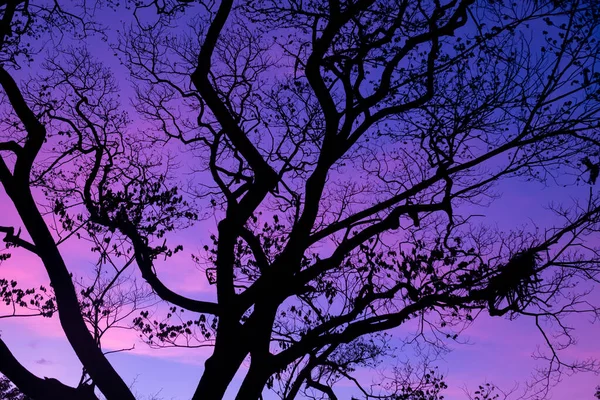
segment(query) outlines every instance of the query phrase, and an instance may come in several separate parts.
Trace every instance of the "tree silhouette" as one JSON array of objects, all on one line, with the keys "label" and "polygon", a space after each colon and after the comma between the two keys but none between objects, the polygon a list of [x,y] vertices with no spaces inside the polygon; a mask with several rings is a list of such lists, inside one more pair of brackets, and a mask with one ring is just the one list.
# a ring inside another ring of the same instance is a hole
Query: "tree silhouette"
[{"label": "tree silhouette", "polygon": [[11,383],[6,377],[0,375],[0,398],[7,400],[28,400],[32,399],[23,394],[15,387]]},{"label": "tree silhouette", "polygon": [[[1,226],[6,244],[34,254],[44,264],[52,289],[51,299],[66,337],[83,366],[84,376],[77,388],[30,374],[0,340],[0,371],[28,396],[47,399],[93,399],[95,386],[108,399],[134,399],[130,389],[109,363],[101,343],[101,317],[126,316],[139,308],[136,302],[111,303],[130,310],[122,314],[102,310],[107,288],[133,285],[125,272],[133,265],[155,295],[169,304],[166,314],[144,310],[131,322],[150,346],[212,347],[193,399],[221,399],[243,362],[250,362],[236,399],[259,399],[267,389],[284,399],[336,397],[336,384],[350,381],[364,399],[434,399],[444,385],[427,370],[396,368],[389,361],[398,350],[392,329],[412,322],[420,328],[404,341],[441,348],[454,339],[482,313],[513,318],[520,315],[535,320],[548,351],[536,355],[548,361],[539,378],[541,397],[564,370],[594,370],[595,362],[565,362],[559,352],[575,342],[564,317],[576,313],[599,313],[586,297],[598,279],[598,252],[587,239],[599,229],[600,201],[594,190],[599,159],[600,76],[598,66],[600,7],[594,0],[541,1],[441,0],[178,1],[58,2],[0,0],[0,85],[2,89],[0,184],[18,213],[21,227]],[[559,223],[532,231],[499,232],[475,222],[474,210],[495,200],[494,186],[509,179],[579,187],[589,184],[589,196],[569,205],[553,205]],[[158,276],[157,265],[183,249],[172,235],[207,215],[218,221],[203,252],[193,256],[215,293],[214,300],[197,300],[168,288]],[[135,117],[129,117],[120,99],[119,77],[80,44],[104,30],[94,12],[105,6],[133,12],[126,29],[106,36],[133,81]],[[108,267],[113,275],[77,289],[60,245],[75,240],[91,243],[100,267]],[[3,299],[7,305],[45,313],[43,300],[29,304],[15,286],[6,279]],[[357,370],[387,367],[375,385],[358,379]],[[186,149],[180,160],[164,149],[174,141]],[[185,192],[179,188],[184,171],[192,173]],[[19,69],[30,67],[34,78],[20,78]],[[47,58],[39,57],[40,46],[53,46]]]}]

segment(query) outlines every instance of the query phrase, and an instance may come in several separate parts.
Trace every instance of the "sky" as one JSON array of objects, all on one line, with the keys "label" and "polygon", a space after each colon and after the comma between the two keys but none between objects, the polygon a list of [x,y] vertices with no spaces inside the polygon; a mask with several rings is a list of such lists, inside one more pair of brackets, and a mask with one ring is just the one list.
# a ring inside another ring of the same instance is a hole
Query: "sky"
[{"label": "sky", "polygon": [[[473,390],[481,383],[492,382],[504,390],[509,390],[514,387],[523,388],[535,367],[542,365],[531,356],[544,341],[530,319],[520,318],[514,321],[481,316],[461,339],[469,344],[451,344],[452,350],[437,362],[438,369],[445,375],[449,387],[445,392],[445,400],[465,400],[463,388]],[[118,329],[111,332],[104,343],[105,349],[110,350],[135,345],[134,350],[110,355],[109,359],[141,400],[155,394],[166,399],[186,400],[190,398],[202,373],[204,360],[210,353],[210,349],[151,349],[139,339],[134,330]],[[0,331],[2,338],[20,361],[38,376],[55,377],[68,384],[76,385],[80,374],[79,362],[64,337],[57,318],[0,319]],[[505,230],[524,225],[531,227],[533,221],[547,227],[555,222],[551,213],[544,208],[550,198],[558,202],[568,202],[575,198],[585,198],[588,190],[587,185],[574,188],[546,187],[534,183],[512,180],[496,188],[503,196],[490,206],[472,211],[484,215],[485,223]],[[184,251],[170,259],[168,265],[158,265],[158,274],[171,289],[199,299],[214,299],[213,288],[207,284],[202,273],[193,262],[190,255],[210,243],[208,236],[216,230],[214,221],[207,220],[174,235],[171,240],[184,245]],[[18,280],[22,287],[45,285],[48,280],[42,265],[36,257],[18,249],[11,250],[12,258],[0,265],[0,277]],[[570,321],[576,329],[577,345],[565,351],[567,359],[600,357],[599,325],[590,323],[588,316],[580,316]],[[600,383],[600,377],[592,374],[579,374],[565,378],[552,390],[552,399],[592,399],[595,387]],[[94,262],[86,247],[74,242],[66,242],[62,249],[67,263],[75,274],[85,274]],[[115,73],[123,79],[123,97],[131,96],[133,92],[126,86],[126,74],[105,43],[94,39],[93,44],[97,56],[105,60]],[[20,222],[4,191],[0,188],[1,225],[19,226]],[[232,385],[229,397],[243,376],[245,367],[241,368]],[[600,293],[593,297],[600,303]]]},{"label": "sky", "polygon": [[[544,365],[541,361],[535,361],[531,356],[544,341],[530,319],[522,318],[510,322],[506,319],[481,316],[460,339],[467,344],[451,344],[452,351],[445,355],[435,364],[446,378],[449,388],[444,392],[447,400],[465,400],[464,389],[475,390],[478,384],[490,382],[505,390],[524,388],[534,369]],[[164,399],[184,400],[190,398],[202,373],[203,361],[211,351],[207,349],[151,349],[130,330],[116,330],[103,342],[106,350],[135,346],[132,351],[109,355],[110,360],[126,382],[132,384],[140,399],[158,393]],[[75,386],[79,378],[80,369],[78,360],[66,341],[56,318],[0,319],[0,330],[3,338],[15,355],[26,367],[39,376],[55,377]],[[502,190],[503,199],[483,211],[487,220],[495,220],[501,229],[528,222],[532,210],[542,210],[545,189],[529,183],[513,183]],[[170,288],[201,299],[210,299],[213,295],[209,287],[200,283],[205,281],[202,274],[191,261],[189,254],[185,252],[174,257],[169,268],[159,268],[158,274]],[[0,266],[0,272],[3,277],[17,279],[23,288],[47,282],[44,269],[37,259],[22,251],[12,251],[13,257]],[[597,339],[599,329],[597,324],[591,324],[587,316],[573,319],[572,324],[576,329],[577,345],[565,351],[566,360],[600,357],[600,346]],[[552,399],[592,399],[595,387],[600,383],[600,377],[590,373],[581,373],[564,379],[552,391]],[[63,250],[69,266],[81,271],[93,264],[88,252],[76,244]],[[198,226],[177,235],[188,251],[200,248],[206,240],[207,226]],[[233,393],[237,383],[241,382],[244,373],[243,366],[230,388]],[[13,212],[4,212],[2,221],[15,221]],[[3,198],[0,208],[8,211],[13,207]],[[564,197],[573,196],[573,191],[569,190]]]}]

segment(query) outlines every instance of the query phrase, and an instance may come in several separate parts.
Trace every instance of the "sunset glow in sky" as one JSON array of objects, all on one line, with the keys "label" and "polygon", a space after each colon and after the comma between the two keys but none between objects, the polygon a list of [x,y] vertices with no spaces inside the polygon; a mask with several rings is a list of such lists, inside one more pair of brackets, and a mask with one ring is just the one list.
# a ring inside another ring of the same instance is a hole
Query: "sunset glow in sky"
[{"label": "sunset glow in sky", "polygon": [[[543,339],[531,320],[524,318],[514,321],[482,315],[462,338],[467,344],[455,344],[452,351],[436,364],[445,376],[449,387],[444,392],[447,400],[465,400],[464,388],[475,390],[480,383],[491,382],[506,391],[522,388],[531,377],[534,369],[544,365],[544,361],[536,361],[531,356],[539,346],[543,346]],[[116,329],[103,342],[106,349],[118,349],[135,345],[135,349],[109,356],[112,363],[141,397],[157,393],[167,399],[186,400],[192,395],[202,371],[204,359],[210,354],[210,349],[151,349],[139,339],[134,331]],[[15,355],[26,367],[39,376],[55,377],[69,384],[76,385],[80,374],[79,362],[66,340],[56,318],[4,319],[0,325],[3,339],[10,344]],[[174,257],[169,268],[159,269],[159,275],[170,288],[200,299],[212,299],[214,294],[188,254],[208,243],[207,232],[211,223],[202,223],[177,235],[176,239],[187,251]],[[543,216],[543,202],[549,189],[527,183],[514,183],[502,189],[503,195],[495,206],[477,212],[492,218],[500,228],[508,229],[516,224],[531,224],[531,211],[535,210]],[[48,281],[40,261],[23,251],[13,251],[13,257],[0,267],[4,277],[18,280],[23,287],[35,286]],[[599,327],[587,316],[572,319],[572,326],[576,328],[577,345],[565,351],[565,356],[572,359],[600,358],[598,339]],[[594,373],[583,373],[565,377],[552,391],[552,399],[591,399],[599,379]],[[75,242],[73,246],[65,245],[65,254],[75,271],[82,270],[94,263],[86,249]],[[3,202],[2,209],[7,211],[3,216],[4,221],[16,221],[10,204]],[[566,201],[574,194],[571,188],[562,193]],[[240,384],[244,371],[240,370],[236,382]],[[600,292],[593,297],[600,301]]]},{"label": "sunset glow in sky", "polygon": [[[432,362],[444,376],[448,387],[443,393],[445,400],[467,400],[466,391],[473,392],[481,383],[492,383],[505,392],[515,391],[511,399],[516,399],[533,379],[536,368],[545,368],[547,361],[535,358],[537,352],[548,353],[542,333],[537,329],[534,319],[523,316],[511,320],[507,317],[490,317],[483,312],[455,341],[448,340],[449,350]],[[107,357],[138,399],[188,400],[192,397],[204,369],[204,363],[212,352],[212,347],[184,348],[151,348],[141,339],[138,331],[131,328],[133,318],[139,315],[137,311],[112,330],[101,340],[104,352],[116,351]],[[585,204],[592,193],[596,194],[598,187],[582,181],[566,186],[564,182],[574,183],[570,175],[563,181],[550,182],[546,185],[516,177],[504,180],[492,188],[497,197],[490,205],[460,204],[457,213],[474,215],[471,222],[504,232],[516,229],[532,232],[538,227],[540,232],[564,224],[549,207],[558,204]],[[0,332],[2,339],[21,363],[38,377],[54,377],[73,387],[77,386],[81,375],[81,364],[66,338],[57,316],[50,318],[32,317],[2,318],[3,313],[11,313],[10,307],[0,304]],[[217,301],[216,288],[208,282],[205,273],[192,258],[205,252],[204,246],[212,246],[210,235],[217,234],[218,216],[212,216],[208,200],[199,203],[200,220],[192,226],[166,234],[166,243],[182,245],[184,250],[167,259],[159,257],[155,265],[158,277],[173,291],[197,300]],[[108,68],[118,82],[123,109],[129,113],[131,131],[144,132],[157,126],[137,113],[131,101],[137,95],[129,71],[121,64],[115,48],[125,25],[133,22],[133,17],[124,10],[99,9],[95,17],[108,27],[106,42],[99,35],[86,39],[91,54]],[[564,323],[575,328],[573,334],[577,342],[560,353],[564,361],[600,359],[600,325],[591,314],[568,315]],[[11,258],[0,263],[0,278],[17,281],[21,288],[49,286],[49,278],[40,259],[26,250],[10,247]],[[173,156],[173,180],[187,196],[191,191],[188,181],[209,179],[209,173],[192,175],[191,171],[200,170],[199,151],[194,153],[187,147],[173,140],[166,143],[155,143],[156,159]],[[59,246],[69,270],[76,279],[93,280],[93,269],[99,257],[89,249],[94,245],[88,241],[71,238]],[[591,400],[600,381],[600,376],[590,372],[562,376],[561,381],[552,388],[551,398],[558,400]],[[0,184],[0,226],[22,228],[23,224],[4,188]],[[40,66],[47,47],[31,65],[13,73],[23,82],[35,75],[45,73]],[[412,321],[391,330],[395,337],[394,346],[402,346],[401,339],[415,332],[416,326]],[[233,398],[249,367],[248,358],[238,372],[225,398]],[[335,388],[341,400],[358,393],[348,381]],[[416,350],[407,344],[390,363],[409,361]],[[167,312],[166,304],[151,300],[150,313],[159,317]],[[289,76],[296,72],[281,67],[265,79],[274,82],[282,76]],[[363,368],[355,373],[368,382],[377,376],[378,370]],[[350,180],[361,182],[361,171],[340,168],[341,179],[348,173]],[[130,270],[132,278],[141,286],[146,284],[135,264]],[[600,307],[600,288],[595,288],[587,300]],[[531,46],[539,46],[543,38],[532,29]],[[587,238],[589,247],[600,245],[597,233]],[[34,193],[41,206],[49,204],[40,190]],[[331,242],[319,249],[325,254],[331,254],[335,249]],[[66,38],[63,47],[81,45],[74,39]],[[49,226],[57,223],[51,215],[44,215]],[[592,284],[581,282],[579,288],[588,287],[593,288]],[[274,394],[266,394],[264,399],[275,399]],[[31,239],[25,230],[21,237]],[[193,121],[197,117],[185,115]]]}]

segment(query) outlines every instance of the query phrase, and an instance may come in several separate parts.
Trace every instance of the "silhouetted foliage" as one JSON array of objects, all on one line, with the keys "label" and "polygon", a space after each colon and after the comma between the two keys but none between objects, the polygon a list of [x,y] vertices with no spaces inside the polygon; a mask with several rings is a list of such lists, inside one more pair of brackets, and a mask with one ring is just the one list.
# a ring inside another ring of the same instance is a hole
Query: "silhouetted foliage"
[{"label": "silhouetted foliage", "polygon": [[[586,297],[598,282],[600,254],[590,239],[600,228],[600,199],[594,190],[600,161],[600,85],[599,58],[600,4],[591,0],[526,0],[517,2],[482,0],[261,0],[183,1],[177,0],[95,1],[0,0],[0,184],[20,218],[19,226],[0,226],[6,246],[31,253],[43,263],[52,289],[19,289],[16,281],[0,279],[0,293],[12,318],[24,313],[57,316],[69,342],[84,367],[78,388],[30,374],[0,339],[0,371],[32,399],[96,399],[95,387],[109,400],[133,400],[133,392],[109,363],[101,340],[108,329],[129,323],[151,347],[212,347],[193,399],[221,399],[243,362],[250,362],[236,399],[258,399],[268,389],[283,399],[336,397],[341,382],[351,383],[363,399],[441,400],[445,382],[423,362],[425,368],[398,364],[404,345],[413,344],[442,351],[484,312],[490,315],[534,319],[546,348],[535,356],[546,361],[531,389],[541,399],[563,372],[598,370],[595,360],[565,361],[560,352],[575,342],[565,316],[582,313],[598,316],[600,310]],[[557,223],[531,230],[500,232],[474,220],[477,208],[496,201],[495,186],[513,180],[587,190],[570,205],[551,204]],[[203,218],[219,221],[209,230],[210,241],[193,257],[214,297],[200,301],[165,286],[156,268],[184,249],[173,235]],[[133,84],[132,117],[120,98],[122,78],[85,46],[93,33],[110,42]],[[97,261],[92,273],[74,278],[62,246],[67,241],[85,244]],[[95,13],[108,7],[130,17],[115,35]],[[493,399],[495,387],[486,385],[474,395],[479,399]],[[418,327],[413,334],[398,338],[396,327],[411,324]],[[149,310],[155,296],[168,305]]]},{"label": "silhouetted foliage", "polygon": [[11,383],[6,377],[0,375],[0,398],[4,400],[32,400],[28,397],[22,393],[13,385]]},{"label": "silhouetted foliage", "polygon": [[507,400],[512,393],[505,393],[497,388],[494,384],[488,383],[483,384],[479,386],[477,390],[473,391],[473,393],[467,393],[468,400]]}]

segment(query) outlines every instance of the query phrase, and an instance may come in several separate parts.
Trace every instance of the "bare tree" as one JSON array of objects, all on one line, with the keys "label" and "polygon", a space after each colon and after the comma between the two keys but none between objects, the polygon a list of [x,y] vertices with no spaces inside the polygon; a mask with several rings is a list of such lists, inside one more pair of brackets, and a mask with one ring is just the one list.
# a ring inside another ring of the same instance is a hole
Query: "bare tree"
[{"label": "bare tree", "polygon": [[[152,346],[213,346],[193,399],[221,399],[245,359],[250,365],[235,398],[258,399],[267,388],[284,398],[336,398],[336,383],[349,380],[365,399],[434,399],[443,387],[428,371],[413,379],[394,370],[372,386],[357,379],[356,369],[382,367],[396,350],[390,330],[411,322],[419,327],[406,343],[425,343],[439,349],[459,336],[483,311],[495,316],[534,318],[548,351],[536,355],[547,360],[535,388],[542,397],[563,371],[596,370],[595,360],[566,362],[559,352],[575,342],[564,316],[575,313],[599,314],[587,296],[598,281],[598,251],[588,239],[599,230],[600,204],[593,187],[600,171],[598,39],[600,8],[594,0],[504,2],[487,0],[220,1],[145,1],[132,2],[133,22],[115,38],[114,49],[130,72],[135,91],[134,105],[139,118],[152,127],[136,133],[119,102],[117,78],[86,50],[58,44],[37,78],[19,85],[13,72],[35,36],[52,35],[55,24],[70,24],[79,39],[98,29],[88,9],[33,2],[0,2],[3,105],[0,182],[17,210],[28,238],[15,234],[15,227],[4,227],[5,241],[41,257],[52,285],[61,324],[88,377],[107,399],[133,399],[131,392],[106,359],[99,340],[102,333],[78,296],[59,246],[66,240],[93,240],[102,265],[114,264],[117,271],[135,264],[154,294],[172,306],[164,319],[145,310],[132,323]],[[507,179],[589,188],[589,195],[569,205],[552,205],[561,224],[501,233],[475,221],[474,210],[497,199],[494,186]],[[189,298],[168,288],[157,275],[155,262],[183,249],[167,242],[170,233],[197,220],[201,207],[208,207],[217,222],[210,244],[194,258],[215,290],[215,302]],[[48,383],[28,373],[1,343],[7,356],[0,359],[0,370],[30,397],[83,398],[79,390],[56,382]],[[186,146],[193,173],[187,193],[181,194],[174,180],[178,166],[158,149],[171,140]],[[83,290],[84,301],[97,301],[103,290]]]}]

